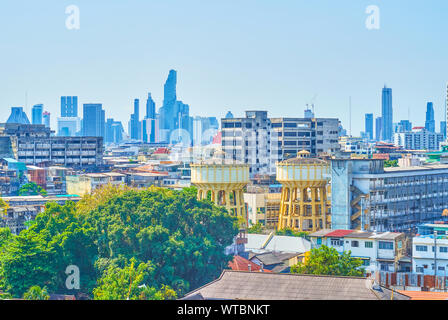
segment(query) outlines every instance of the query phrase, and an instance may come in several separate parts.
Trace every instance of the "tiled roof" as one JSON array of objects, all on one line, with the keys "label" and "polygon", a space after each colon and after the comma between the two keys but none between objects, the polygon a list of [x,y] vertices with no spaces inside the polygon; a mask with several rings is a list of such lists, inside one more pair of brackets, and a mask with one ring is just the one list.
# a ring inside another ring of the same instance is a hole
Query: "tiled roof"
[{"label": "tiled roof", "polygon": [[396,300],[409,300],[408,296],[395,292],[392,295],[392,291],[384,287],[378,286],[374,289],[372,280],[364,278],[287,274],[252,272],[248,272],[225,270],[218,279],[210,283],[187,294],[184,298],[191,298],[196,295],[200,294],[206,300],[214,299],[247,300],[362,300],[389,300],[392,298]]},{"label": "tiled roof", "polygon": [[398,290],[398,292],[411,298],[411,300],[448,300],[448,292],[438,292],[420,291],[416,291]]},{"label": "tiled roof", "polygon": [[[237,271],[249,271],[248,265],[252,266],[251,267],[251,271],[255,272],[261,270],[261,266],[258,265],[238,255],[235,255],[233,261],[229,262],[229,266],[232,270]],[[268,270],[265,269],[262,271],[266,272],[270,272],[272,271]]]},{"label": "tiled roof", "polygon": [[346,230],[338,229],[326,234],[325,236],[328,237],[343,237],[349,234],[354,232],[354,230]]}]

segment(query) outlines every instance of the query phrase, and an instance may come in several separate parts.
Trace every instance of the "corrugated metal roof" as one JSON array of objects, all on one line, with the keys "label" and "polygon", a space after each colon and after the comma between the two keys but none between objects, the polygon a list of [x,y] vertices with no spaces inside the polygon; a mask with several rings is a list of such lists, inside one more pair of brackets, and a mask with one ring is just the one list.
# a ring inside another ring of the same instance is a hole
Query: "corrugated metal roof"
[{"label": "corrugated metal roof", "polygon": [[372,280],[364,278],[287,274],[252,272],[246,272],[225,270],[218,279],[206,285],[187,294],[185,298],[192,297],[199,294],[205,299],[226,299],[235,300],[240,299],[251,300],[255,299],[260,300],[389,300],[392,298],[396,300],[409,300],[408,296],[395,292],[392,295],[392,291],[379,285],[377,290],[372,287]]}]

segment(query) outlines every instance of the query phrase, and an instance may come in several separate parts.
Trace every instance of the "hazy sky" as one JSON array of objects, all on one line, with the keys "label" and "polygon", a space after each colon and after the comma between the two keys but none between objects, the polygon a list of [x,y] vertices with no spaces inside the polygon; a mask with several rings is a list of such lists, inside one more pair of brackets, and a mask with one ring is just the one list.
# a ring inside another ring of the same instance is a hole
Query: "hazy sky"
[{"label": "hazy sky", "polygon": [[[28,114],[33,104],[43,103],[52,114],[52,125],[55,130],[61,95],[78,95],[81,111],[83,103],[102,103],[107,116],[122,121],[126,129],[134,98],[141,98],[141,114],[144,114],[147,92],[151,92],[158,111],[163,99],[163,85],[170,69],[178,70],[178,99],[190,105],[190,115],[223,117],[229,109],[238,117],[247,109],[267,110],[271,116],[302,117],[305,104],[314,99],[317,117],[339,117],[348,130],[349,95],[352,97],[352,134],[364,129],[364,113],[373,112],[376,118],[381,113],[381,89],[385,84],[393,89],[394,122],[407,118],[408,112],[414,125],[423,125],[427,101],[434,101],[437,130],[444,117],[443,107],[448,76],[448,0],[382,0],[293,0],[201,0],[41,0],[37,1],[1,0],[0,8],[0,122],[6,121],[11,106],[28,106]],[[365,25],[368,5],[377,5],[380,10],[380,30],[368,30]],[[80,30],[66,29],[66,8],[74,4],[80,9]]]}]

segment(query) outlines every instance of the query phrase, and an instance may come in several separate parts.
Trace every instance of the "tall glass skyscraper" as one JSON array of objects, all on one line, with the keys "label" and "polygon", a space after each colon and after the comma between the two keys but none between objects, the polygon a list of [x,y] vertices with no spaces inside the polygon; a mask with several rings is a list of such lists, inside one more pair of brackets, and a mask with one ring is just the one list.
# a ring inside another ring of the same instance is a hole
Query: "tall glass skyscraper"
[{"label": "tall glass skyscraper", "polygon": [[373,139],[373,114],[371,113],[367,113],[369,114],[365,114],[365,131],[366,135],[370,141],[371,140]]},{"label": "tall glass skyscraper", "polygon": [[43,123],[46,127],[50,128],[50,123],[51,117],[50,119],[51,115],[50,112],[45,111],[43,114]]},{"label": "tall glass skyscraper", "polygon": [[392,141],[393,135],[393,118],[392,95],[392,89],[385,86],[382,90],[382,121],[381,119],[382,125],[382,135],[381,137],[383,141]]},{"label": "tall glass skyscraper", "polygon": [[130,123],[130,135],[131,139],[136,140],[140,140],[141,138],[141,124],[139,114],[139,99],[134,99],[134,112],[131,116]]},{"label": "tall glass skyscraper", "polygon": [[76,96],[61,96],[61,117],[78,117],[78,97]]},{"label": "tall glass skyscraper", "polygon": [[42,120],[43,112],[43,105],[41,104],[37,104],[39,105],[34,105],[32,108],[32,124],[43,124],[43,118]]},{"label": "tall glass skyscraper", "polygon": [[105,137],[105,112],[102,108],[102,104],[83,104],[83,119],[82,123],[83,131],[83,136],[100,137]]},{"label": "tall glass skyscraper", "polygon": [[382,119],[381,117],[377,117],[375,121],[375,139],[376,141],[380,141],[382,137]]},{"label": "tall glass skyscraper", "polygon": [[430,132],[435,132],[435,128],[434,111],[433,104],[432,102],[428,102],[427,105],[426,114],[425,129]]}]

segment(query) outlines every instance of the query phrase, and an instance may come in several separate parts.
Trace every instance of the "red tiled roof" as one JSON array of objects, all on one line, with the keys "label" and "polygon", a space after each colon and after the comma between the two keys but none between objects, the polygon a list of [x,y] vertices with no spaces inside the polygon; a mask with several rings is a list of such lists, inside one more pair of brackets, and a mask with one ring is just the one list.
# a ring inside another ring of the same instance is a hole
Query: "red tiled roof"
[{"label": "red tiled roof", "polygon": [[408,296],[413,300],[448,300],[448,292],[440,292],[420,291],[414,291],[400,290],[396,290],[400,293]]},{"label": "red tiled roof", "polygon": [[343,237],[355,231],[353,230],[347,230],[337,229],[339,230],[335,230],[325,235],[325,237]]},{"label": "red tiled roof", "polygon": [[169,154],[170,152],[168,148],[159,148],[152,154]]},{"label": "red tiled roof", "polygon": [[[258,265],[238,255],[234,256],[234,257],[233,261],[229,262],[228,267],[235,271],[249,271],[249,270],[248,266],[251,265],[251,271],[255,271],[256,272],[260,271],[261,267]],[[263,272],[273,272],[270,270],[264,269]]]}]

